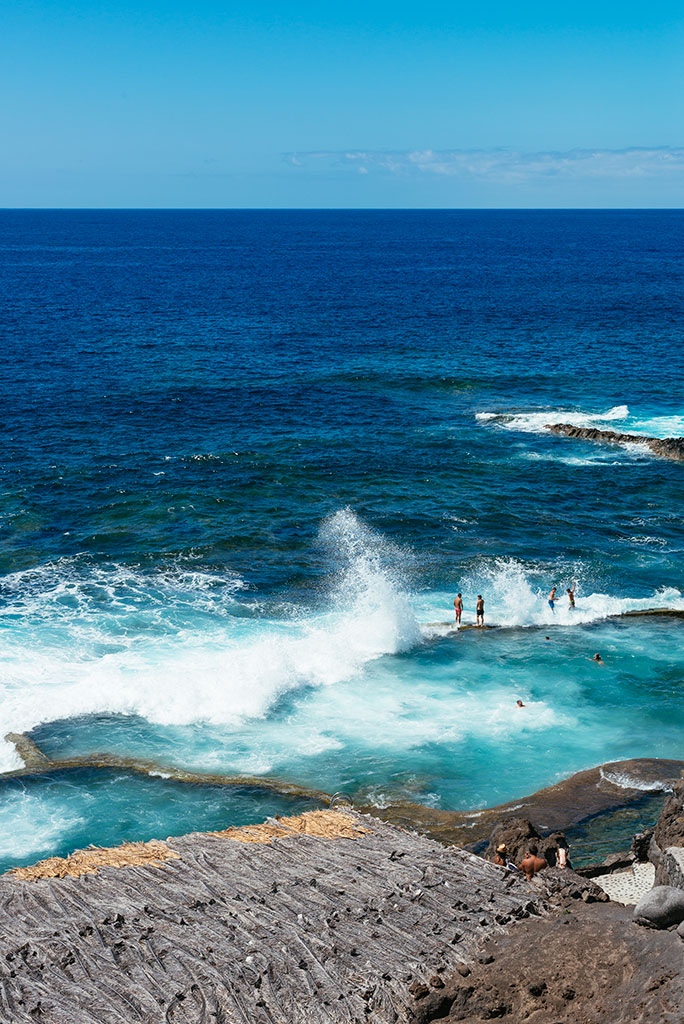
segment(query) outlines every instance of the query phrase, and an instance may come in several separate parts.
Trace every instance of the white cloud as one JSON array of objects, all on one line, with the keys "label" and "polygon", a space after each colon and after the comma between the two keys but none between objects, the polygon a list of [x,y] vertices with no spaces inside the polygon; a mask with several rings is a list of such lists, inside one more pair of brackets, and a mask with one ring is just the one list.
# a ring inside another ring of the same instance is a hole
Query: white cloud
[{"label": "white cloud", "polygon": [[529,153],[503,149],[475,150],[355,151],[334,152],[330,151],[290,154],[285,157],[291,164],[311,169],[322,166],[354,169],[358,173],[380,173],[402,176],[436,175],[514,185],[529,182],[601,179],[684,179],[684,148],[655,147],[651,148],[635,147],[621,150],[597,149],[577,149],[566,151],[543,151]]}]

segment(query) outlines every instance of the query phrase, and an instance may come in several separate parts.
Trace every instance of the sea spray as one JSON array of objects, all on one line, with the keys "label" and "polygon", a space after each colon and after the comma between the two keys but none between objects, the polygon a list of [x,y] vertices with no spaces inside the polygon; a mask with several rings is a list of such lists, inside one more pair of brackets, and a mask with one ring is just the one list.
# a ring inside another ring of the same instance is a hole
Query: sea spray
[{"label": "sea spray", "polygon": [[[475,597],[480,592],[485,600],[485,624],[503,627],[526,627],[577,626],[628,613],[646,611],[657,608],[684,612],[684,595],[676,588],[662,588],[645,597],[625,597],[592,590],[583,581],[586,571],[581,564],[557,567],[526,564],[514,558],[497,558],[490,561],[483,560],[465,570],[455,582],[455,589],[463,593],[465,602],[464,625],[474,621]],[[420,596],[418,613],[424,634],[442,633],[441,623],[425,622],[425,618],[437,619],[441,612],[453,620],[452,605],[454,594],[444,592]],[[566,590],[577,582],[574,609],[570,604]],[[554,585],[558,587],[554,609],[549,606],[549,594]]]}]

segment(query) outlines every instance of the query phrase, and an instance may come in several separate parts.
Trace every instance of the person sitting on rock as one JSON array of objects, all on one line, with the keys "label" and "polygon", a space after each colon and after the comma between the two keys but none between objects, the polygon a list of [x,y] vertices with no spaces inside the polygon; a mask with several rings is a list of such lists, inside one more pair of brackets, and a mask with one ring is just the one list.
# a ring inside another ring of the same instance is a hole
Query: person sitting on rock
[{"label": "person sitting on rock", "polygon": [[502,842],[496,849],[494,860],[494,863],[498,865],[506,868],[510,871],[518,871],[517,867],[511,860],[509,856],[506,844]]},{"label": "person sitting on rock", "polygon": [[547,861],[538,856],[538,848],[535,844],[531,844],[528,848],[525,857],[521,862],[519,866],[519,870],[524,873],[530,882],[536,873],[548,867]]}]

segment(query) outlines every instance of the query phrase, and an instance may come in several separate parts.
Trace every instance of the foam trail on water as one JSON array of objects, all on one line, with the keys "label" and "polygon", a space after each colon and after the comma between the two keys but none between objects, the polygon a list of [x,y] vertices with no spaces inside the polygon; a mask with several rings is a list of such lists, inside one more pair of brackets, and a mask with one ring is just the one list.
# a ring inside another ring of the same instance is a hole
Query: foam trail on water
[{"label": "foam trail on water", "polygon": [[[318,613],[304,612],[286,619],[243,618],[235,597],[245,585],[239,578],[176,571],[152,576],[123,567],[105,569],[72,564],[53,565],[5,579],[0,620],[4,626],[4,651],[0,689],[0,718],[6,731],[26,731],[47,720],[97,713],[134,713],[160,724],[186,724],[199,721],[233,725],[265,714],[284,693],[301,687],[333,685],[362,671],[365,664],[383,655],[407,650],[422,638],[403,583],[402,555],[345,509],[326,521],[320,533],[336,571],[327,606]],[[0,754],[0,770],[20,766],[12,749],[7,744]]]}]

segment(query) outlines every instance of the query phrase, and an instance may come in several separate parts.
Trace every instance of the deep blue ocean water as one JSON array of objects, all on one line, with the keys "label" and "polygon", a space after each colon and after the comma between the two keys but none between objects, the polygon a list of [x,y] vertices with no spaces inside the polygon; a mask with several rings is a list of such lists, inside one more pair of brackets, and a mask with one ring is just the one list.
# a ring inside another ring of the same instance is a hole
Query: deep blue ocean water
[{"label": "deep blue ocean water", "polygon": [[[1,732],[28,730],[55,757],[106,750],[209,771],[262,774],[385,804],[407,798],[447,808],[475,808],[524,795],[590,765],[631,756],[684,756],[684,659],[681,621],[606,617],[642,607],[684,608],[683,468],[635,447],[604,447],[550,435],[543,424],[566,421],[659,436],[684,434],[684,212],[508,211],[1,211],[0,220],[1,379],[0,714]],[[14,784],[2,791],[0,860],[6,865],[115,838],[110,788],[84,777],[75,785]],[[136,831],[166,835],[193,827],[188,801],[167,785],[148,814],[140,812],[142,782],[122,777],[116,788],[123,839]],[[478,592],[485,596],[487,623],[510,628],[453,634],[446,629],[457,589],[463,592],[469,624]],[[225,825],[274,812],[274,800],[251,792],[225,805]],[[221,827],[213,790],[197,802],[197,827]],[[553,583],[563,592],[577,579],[577,611],[546,604]],[[0,769],[19,766],[12,746],[0,748]]]}]

